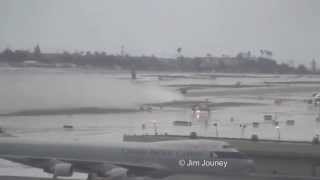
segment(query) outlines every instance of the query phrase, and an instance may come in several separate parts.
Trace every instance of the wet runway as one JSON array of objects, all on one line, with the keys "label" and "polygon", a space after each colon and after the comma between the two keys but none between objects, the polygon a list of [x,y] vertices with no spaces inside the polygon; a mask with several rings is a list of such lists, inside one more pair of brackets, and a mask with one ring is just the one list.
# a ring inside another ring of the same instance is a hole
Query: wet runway
[{"label": "wet runway", "polygon": [[[277,139],[280,133],[283,140],[311,140],[315,133],[320,132],[320,121],[316,121],[320,109],[301,100],[308,98],[318,90],[318,84],[284,85],[278,85],[267,87],[260,87],[266,81],[318,80],[320,77],[310,77],[306,76],[299,79],[295,76],[268,77],[258,78],[218,78],[214,80],[208,79],[176,79],[159,81],[157,77],[152,79],[141,75],[136,82],[127,78],[127,74],[113,74],[101,72],[85,72],[77,71],[71,72],[63,70],[63,74],[56,70],[46,71],[39,69],[22,69],[18,70],[0,70],[0,84],[4,87],[0,89],[0,114],[11,114],[11,116],[0,116],[0,124],[3,129],[14,136],[33,139],[41,138],[59,141],[65,139],[76,141],[94,141],[105,143],[112,141],[122,141],[123,134],[153,134],[156,126],[159,134],[172,134],[189,135],[192,130],[202,136],[206,136],[239,137],[250,138],[252,134],[256,134],[262,139]],[[214,105],[211,115],[207,121],[194,121],[190,127],[181,127],[173,126],[173,121],[192,121],[191,109],[187,107],[154,107],[151,112],[137,111],[142,104],[160,104],[201,101],[209,100]],[[12,177],[7,176],[37,176],[51,178],[40,170],[0,160],[0,179],[31,179],[44,179],[42,178]],[[192,89],[184,96],[173,85],[180,84],[196,84],[204,86],[211,85],[203,89]],[[266,113],[275,117],[280,122],[278,130],[272,123],[265,124],[263,118]],[[257,128],[249,126],[245,129],[238,125],[247,123],[258,122],[262,124]],[[245,85],[258,87],[228,88],[229,85],[233,85],[240,81]],[[188,176],[176,176],[165,179],[196,179]],[[278,98],[286,99],[279,105],[274,105],[274,100]],[[285,124],[286,120],[295,120],[295,126],[289,126]],[[265,104],[262,106],[243,106],[242,103],[253,104]],[[225,106],[225,102],[232,102],[238,106]],[[63,125],[72,125],[73,129],[64,129]],[[267,179],[264,177],[249,177],[249,179]],[[73,177],[76,178],[85,179],[85,175]],[[130,111],[122,114],[123,108]],[[223,86],[223,88],[215,88],[211,86]],[[217,128],[213,126],[214,122],[218,124]],[[213,179],[203,177],[197,179]],[[145,129],[141,128],[144,123]],[[279,179],[287,179],[283,177]]]}]

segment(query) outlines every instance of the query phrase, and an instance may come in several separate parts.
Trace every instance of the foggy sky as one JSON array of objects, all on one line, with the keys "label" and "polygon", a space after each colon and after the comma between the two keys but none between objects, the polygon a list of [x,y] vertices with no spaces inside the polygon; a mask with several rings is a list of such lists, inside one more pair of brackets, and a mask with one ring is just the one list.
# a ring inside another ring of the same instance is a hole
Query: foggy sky
[{"label": "foggy sky", "polygon": [[38,43],[43,51],[59,52],[63,50],[74,51],[104,51],[115,54],[119,54],[121,45],[125,45],[125,52],[134,55],[149,55],[154,54],[158,56],[175,57],[177,48],[182,46],[182,53],[186,56],[203,56],[210,52],[214,57],[224,54],[233,55],[239,51],[253,51],[258,53],[259,49],[265,49],[272,50],[276,58],[282,61],[293,59],[300,63],[308,64],[313,57],[320,61],[320,1],[316,0],[203,0],[106,0],[85,1],[73,0],[66,1],[58,0],[31,0],[27,1],[11,0],[0,0],[0,51],[7,47],[15,49],[27,49],[31,50],[34,45]]}]

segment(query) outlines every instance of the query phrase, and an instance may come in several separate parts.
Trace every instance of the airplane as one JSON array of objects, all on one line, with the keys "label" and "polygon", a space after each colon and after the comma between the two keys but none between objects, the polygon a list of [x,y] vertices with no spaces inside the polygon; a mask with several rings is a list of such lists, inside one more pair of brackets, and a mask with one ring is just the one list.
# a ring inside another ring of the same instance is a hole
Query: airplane
[{"label": "airplane", "polygon": [[312,96],[313,103],[316,105],[319,105],[320,103],[320,93],[314,93]]},{"label": "airplane", "polygon": [[30,166],[43,169],[44,172],[53,174],[53,179],[60,177],[71,177],[74,172],[88,173],[88,180],[94,180],[98,177],[107,178],[114,180],[129,177],[137,177],[164,178],[172,175],[183,174],[225,175],[248,175],[254,172],[255,165],[253,161],[226,142],[221,141],[203,140],[183,140],[152,142],[129,142],[99,143],[71,142],[51,142],[40,140],[29,140],[22,138],[0,138],[0,158]]}]

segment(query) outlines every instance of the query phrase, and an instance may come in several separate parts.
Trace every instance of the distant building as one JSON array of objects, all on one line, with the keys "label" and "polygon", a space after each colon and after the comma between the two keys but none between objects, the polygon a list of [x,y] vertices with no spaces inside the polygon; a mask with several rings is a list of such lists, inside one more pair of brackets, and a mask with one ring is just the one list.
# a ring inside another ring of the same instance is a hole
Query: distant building
[{"label": "distant building", "polygon": [[23,64],[27,66],[28,65],[36,65],[38,62],[34,60],[25,60],[27,61],[23,61]]}]

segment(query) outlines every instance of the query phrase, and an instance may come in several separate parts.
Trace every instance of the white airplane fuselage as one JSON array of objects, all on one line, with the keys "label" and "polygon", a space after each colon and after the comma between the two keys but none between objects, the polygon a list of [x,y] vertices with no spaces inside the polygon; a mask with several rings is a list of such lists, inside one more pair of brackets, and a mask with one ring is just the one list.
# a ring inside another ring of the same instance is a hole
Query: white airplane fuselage
[{"label": "white airplane fuselage", "polygon": [[[204,140],[187,140],[147,143],[127,142],[96,144],[91,143],[67,142],[49,142],[29,141],[10,138],[6,140],[0,139],[0,158],[2,158],[32,166],[45,169],[51,164],[58,162],[63,162],[72,165],[73,169],[80,172],[93,173],[106,172],[115,168],[123,168],[128,170],[127,173],[137,176],[165,177],[174,174],[186,173],[197,174],[210,174],[221,175],[248,174],[254,169],[254,162],[245,156],[225,142]],[[59,169],[66,167],[61,165]]]}]

